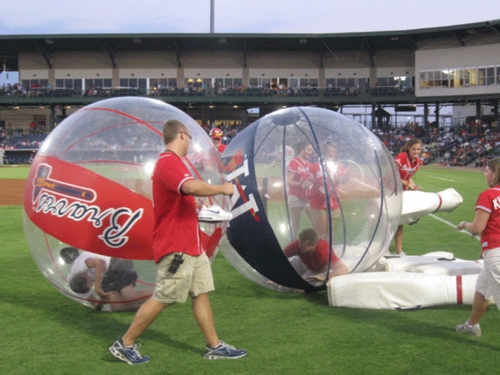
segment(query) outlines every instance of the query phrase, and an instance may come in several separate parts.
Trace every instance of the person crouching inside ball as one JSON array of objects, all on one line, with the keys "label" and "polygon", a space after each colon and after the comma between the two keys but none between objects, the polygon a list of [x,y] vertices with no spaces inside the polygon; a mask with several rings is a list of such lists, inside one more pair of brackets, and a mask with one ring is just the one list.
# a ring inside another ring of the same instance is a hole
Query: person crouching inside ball
[{"label": "person crouching inside ball", "polygon": [[[76,249],[71,247],[61,249],[60,253],[65,262],[72,265],[70,272],[67,278],[68,285],[73,292],[84,295],[87,295],[87,299],[93,304],[96,309],[101,309],[105,303],[111,303],[111,310],[135,310],[153,293],[149,290],[136,290],[135,287],[138,276],[131,260],[117,258],[113,258]],[[94,299],[91,292],[93,286],[95,293],[99,296],[99,300]]]},{"label": "person crouching inside ball", "polygon": [[[348,274],[349,270],[341,260],[332,251],[330,256],[329,245],[325,240],[319,238],[318,234],[312,227],[299,232],[299,238],[285,247],[284,252],[285,256],[289,259],[296,271],[306,280],[310,282],[323,282],[333,277]],[[331,268],[327,276],[328,263],[331,263]]]}]

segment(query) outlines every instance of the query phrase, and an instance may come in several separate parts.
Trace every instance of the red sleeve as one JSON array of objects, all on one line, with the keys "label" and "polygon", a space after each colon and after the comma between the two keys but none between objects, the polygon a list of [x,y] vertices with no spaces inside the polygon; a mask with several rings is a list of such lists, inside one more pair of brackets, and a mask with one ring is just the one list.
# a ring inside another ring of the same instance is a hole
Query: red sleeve
[{"label": "red sleeve", "polygon": [[407,159],[407,154],[404,152],[402,152],[398,154],[394,160],[400,169],[405,163],[406,165]]},{"label": "red sleeve", "polygon": [[299,254],[299,250],[300,248],[299,244],[299,240],[296,240],[294,241],[285,247],[284,252],[285,256],[288,258]]},{"label": "red sleeve", "polygon": [[[318,248],[317,252],[319,257],[320,257],[322,264],[328,264],[329,254],[329,248],[328,243],[324,240],[320,239],[318,243]],[[332,265],[336,263],[339,259],[332,250],[331,259],[331,263]]]}]

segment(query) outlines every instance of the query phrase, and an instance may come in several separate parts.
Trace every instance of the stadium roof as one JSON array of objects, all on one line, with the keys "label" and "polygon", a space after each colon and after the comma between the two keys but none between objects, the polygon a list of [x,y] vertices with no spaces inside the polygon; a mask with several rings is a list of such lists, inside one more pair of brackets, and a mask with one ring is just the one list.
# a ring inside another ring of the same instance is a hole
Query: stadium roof
[{"label": "stadium roof", "polygon": [[466,46],[468,37],[479,34],[500,34],[500,19],[495,20],[454,26],[409,30],[354,33],[320,34],[163,34],[72,34],[60,35],[56,34],[36,35],[0,35],[0,71],[19,71],[18,60],[19,53],[32,52],[40,52],[49,63],[52,54],[62,52],[105,51],[112,55],[122,51],[150,51],[167,50],[182,54],[183,51],[196,50],[216,51],[221,50],[249,52],[254,51],[283,51],[308,52],[315,51],[319,53],[351,50],[365,50],[372,57],[379,51],[390,49],[417,49],[418,42],[429,39],[452,37],[458,40],[459,45]]}]

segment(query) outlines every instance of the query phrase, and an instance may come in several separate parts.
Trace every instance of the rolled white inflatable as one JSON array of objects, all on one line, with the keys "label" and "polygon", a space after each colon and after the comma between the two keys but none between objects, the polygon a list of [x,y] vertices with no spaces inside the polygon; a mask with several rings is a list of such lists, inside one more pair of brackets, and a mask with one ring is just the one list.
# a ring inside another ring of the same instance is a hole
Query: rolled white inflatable
[{"label": "rolled white inflatable", "polygon": [[437,275],[447,275],[451,276],[462,275],[479,274],[483,268],[483,261],[481,260],[471,261],[473,260],[466,260],[456,259],[453,261],[446,261],[442,262],[416,266],[407,270],[407,272],[414,272]]},{"label": "rolled white inflatable", "polygon": [[414,309],[446,304],[472,304],[475,289],[475,285],[478,275],[451,276],[443,275],[433,275],[410,272],[367,272],[369,273],[351,274],[331,278],[327,283],[329,305],[356,308],[379,309]]},{"label": "rolled white inflatable", "polygon": [[453,188],[449,188],[440,192],[406,191],[403,192],[402,207],[402,211],[399,225],[414,223],[424,216],[436,212],[450,212],[457,208],[463,201],[463,199],[459,193]]},{"label": "rolled white inflatable", "polygon": [[416,272],[443,275],[467,275],[481,272],[483,268],[483,260],[465,260],[456,258],[452,253],[445,251],[436,251],[434,252],[416,256],[406,256],[386,255],[379,259],[378,262],[368,271],[381,272]]}]

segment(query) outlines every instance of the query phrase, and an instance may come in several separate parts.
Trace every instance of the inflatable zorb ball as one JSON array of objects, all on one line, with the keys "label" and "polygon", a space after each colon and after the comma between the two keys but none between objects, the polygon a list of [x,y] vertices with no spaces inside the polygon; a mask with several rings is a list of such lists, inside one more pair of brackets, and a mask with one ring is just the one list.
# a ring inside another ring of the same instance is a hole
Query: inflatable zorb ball
[{"label": "inflatable zorb ball", "polygon": [[[104,307],[110,310],[132,309],[144,301],[154,288],[156,269],[154,265],[151,246],[154,221],[151,174],[159,154],[164,150],[162,127],[167,120],[178,119],[188,127],[192,138],[188,154],[183,159],[193,176],[218,184],[223,181],[223,172],[219,154],[205,131],[190,117],[179,109],[160,101],[144,98],[125,97],[109,99],[94,103],[77,111],[62,122],[48,135],[32,163],[26,186],[23,205],[25,234],[33,257],[42,274],[64,295],[87,306],[101,308],[101,304],[91,281],[77,287],[67,281],[77,274],[85,273],[85,258],[102,259],[106,267],[104,292],[113,292],[127,286],[126,293],[112,296],[112,302]],[[213,256],[228,223],[202,223],[201,243],[208,255]],[[229,199],[219,196],[206,201],[207,205],[216,204],[229,211]]]},{"label": "inflatable zorb ball", "polygon": [[[228,179],[236,185],[236,193],[232,198],[232,218],[227,233],[227,239],[221,246],[221,251],[234,267],[251,280],[261,285],[281,290],[299,289],[309,291],[324,289],[324,283],[310,282],[308,277],[315,273],[296,257],[287,258],[282,251],[306,229],[314,229],[328,245],[329,250],[345,264],[350,273],[362,272],[373,266],[388,248],[399,222],[402,204],[402,186],[391,155],[377,137],[362,125],[333,111],[311,107],[295,107],[274,112],[258,120],[236,136],[222,155]],[[330,272],[332,265],[327,257],[328,265],[320,272]]]}]

